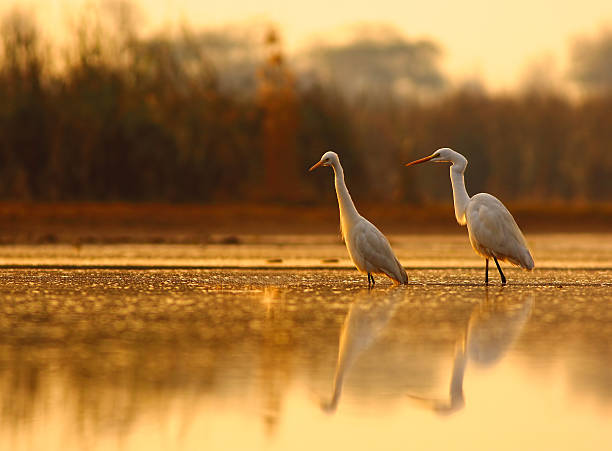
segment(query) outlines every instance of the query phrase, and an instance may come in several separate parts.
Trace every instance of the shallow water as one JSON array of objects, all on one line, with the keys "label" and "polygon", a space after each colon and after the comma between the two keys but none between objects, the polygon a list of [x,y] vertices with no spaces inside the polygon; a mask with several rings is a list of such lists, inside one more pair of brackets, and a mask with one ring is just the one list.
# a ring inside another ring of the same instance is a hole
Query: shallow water
[{"label": "shallow water", "polygon": [[[592,262],[607,261],[606,243],[600,239],[602,251],[579,268],[569,264],[588,257],[593,240],[573,238],[576,251],[555,259],[554,246],[539,245],[542,257],[556,264],[530,273],[505,267],[509,285],[501,287],[496,276],[488,289],[482,285],[483,269],[477,260],[473,267],[409,269],[410,285],[397,288],[379,277],[375,288],[368,291],[366,277],[351,269],[167,268],[163,269],[43,268],[4,267],[0,280],[0,449],[22,450],[185,449],[467,449],[557,449],[612,449],[612,269]],[[252,244],[240,246],[245,255],[275,255],[276,245]],[[36,248],[27,248],[33,262],[56,257],[64,250],[40,247],[43,256],[36,260]],[[124,254],[128,248],[107,247],[109,253]],[[226,245],[224,256],[239,251]],[[119,261],[127,266],[135,261],[125,257]],[[1,258],[16,258],[7,249]],[[155,247],[146,247],[146,253],[155,255]],[[438,245],[455,247],[453,240]],[[291,244],[282,245],[289,256]]]}]

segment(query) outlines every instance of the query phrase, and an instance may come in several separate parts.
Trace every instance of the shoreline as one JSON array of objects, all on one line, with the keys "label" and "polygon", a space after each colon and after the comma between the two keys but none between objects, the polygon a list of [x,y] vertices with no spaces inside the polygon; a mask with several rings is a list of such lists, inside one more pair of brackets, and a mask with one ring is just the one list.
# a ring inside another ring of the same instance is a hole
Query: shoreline
[{"label": "shoreline", "polygon": [[[331,235],[339,233],[337,205],[333,204],[321,206],[296,206],[272,204],[225,204],[101,203],[80,202],[68,203],[30,203],[0,202],[0,244],[113,243],[240,244],[239,235]],[[509,209],[526,235],[534,233],[591,233],[612,232],[612,204],[582,205],[556,204],[545,205],[509,204]],[[431,205],[427,206],[366,204],[358,207],[361,213],[386,234],[463,234],[467,232],[455,222],[452,205]]]}]

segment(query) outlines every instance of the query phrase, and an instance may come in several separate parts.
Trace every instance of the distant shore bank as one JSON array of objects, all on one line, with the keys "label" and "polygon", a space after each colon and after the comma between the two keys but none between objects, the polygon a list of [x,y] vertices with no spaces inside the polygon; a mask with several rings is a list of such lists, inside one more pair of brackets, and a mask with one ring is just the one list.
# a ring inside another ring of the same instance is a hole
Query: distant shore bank
[{"label": "distant shore bank", "polygon": [[[294,234],[332,234],[338,232],[338,213],[336,205],[310,206],[233,204],[221,205],[139,203],[12,203],[0,203],[0,244],[103,243],[214,243],[237,244],[239,235]],[[510,204],[509,208],[526,235],[533,233],[571,233],[612,232],[612,204],[570,205],[560,204],[540,205]],[[420,233],[466,233],[455,221],[451,205],[404,205],[358,204],[359,211],[387,234]]]}]

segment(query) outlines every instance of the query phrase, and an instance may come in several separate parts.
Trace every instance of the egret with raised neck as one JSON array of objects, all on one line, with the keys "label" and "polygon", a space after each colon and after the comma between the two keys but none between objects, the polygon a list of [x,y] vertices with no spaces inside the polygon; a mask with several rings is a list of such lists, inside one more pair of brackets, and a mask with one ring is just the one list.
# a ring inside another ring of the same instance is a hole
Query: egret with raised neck
[{"label": "egret with raised neck", "polygon": [[335,179],[335,187],[339,208],[341,234],[347,248],[350,258],[359,271],[368,275],[368,286],[375,286],[373,274],[381,274],[388,277],[397,284],[405,284],[409,281],[405,270],[396,257],[386,237],[370,222],[358,213],[347,188],[344,178],[344,173],[337,154],[332,151],[327,151],[320,160],[308,170],[312,171],[321,166],[328,166],[333,168]]},{"label": "egret with raised neck", "polygon": [[487,193],[480,193],[470,197],[467,192],[465,185],[464,176],[468,161],[463,155],[449,148],[441,148],[428,156],[406,164],[407,167],[429,161],[450,163],[450,175],[453,195],[455,216],[457,221],[460,225],[467,225],[469,238],[471,244],[476,253],[485,258],[485,284],[488,284],[488,273],[489,259],[493,259],[500,275],[502,285],[506,285],[506,279],[498,260],[504,261],[531,271],[534,267],[534,261],[524,236],[510,212],[497,198]]}]

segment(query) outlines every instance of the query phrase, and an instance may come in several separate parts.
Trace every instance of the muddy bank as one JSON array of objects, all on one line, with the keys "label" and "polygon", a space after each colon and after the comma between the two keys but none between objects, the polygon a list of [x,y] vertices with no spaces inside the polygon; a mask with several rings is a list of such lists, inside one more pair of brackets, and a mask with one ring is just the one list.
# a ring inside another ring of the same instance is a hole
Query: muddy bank
[{"label": "muddy bank", "polygon": [[[338,230],[338,214],[336,205],[318,206],[256,205],[188,205],[110,203],[58,203],[44,204],[22,203],[1,203],[0,208],[0,244],[71,243],[180,243],[191,244],[204,243],[239,244],[241,234],[330,234]],[[522,205],[508,205],[525,233],[596,232],[612,231],[612,204],[567,206],[554,204],[546,206]],[[419,233],[466,233],[455,223],[452,205],[421,206],[372,204],[358,206],[361,212],[387,234]]]}]

